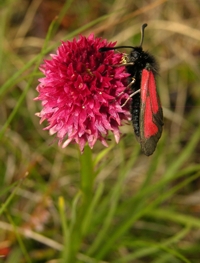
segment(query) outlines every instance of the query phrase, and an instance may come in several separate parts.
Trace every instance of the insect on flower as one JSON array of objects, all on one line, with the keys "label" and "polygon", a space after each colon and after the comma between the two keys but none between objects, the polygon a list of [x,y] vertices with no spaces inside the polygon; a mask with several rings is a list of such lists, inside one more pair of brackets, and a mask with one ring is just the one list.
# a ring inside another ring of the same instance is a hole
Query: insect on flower
[{"label": "insect on flower", "polygon": [[[130,112],[132,116],[132,122],[134,130],[136,137],[140,144],[143,152],[147,156],[151,155],[155,151],[157,143],[160,138],[162,133],[163,119],[163,114],[162,109],[156,87],[155,77],[158,71],[158,65],[155,59],[152,55],[147,52],[143,51],[142,47],[144,36],[144,30],[147,24],[143,24],[141,28],[141,40],[140,45],[136,47],[129,46],[107,47],[103,47],[98,51],[103,52],[113,49],[126,48],[131,48],[132,50],[129,55],[124,55],[122,61],[121,66],[126,66],[127,71],[130,75],[128,78],[128,85],[125,89],[131,89],[131,94],[127,100],[131,99],[131,103]],[[122,106],[123,106],[127,103],[125,102]]]}]

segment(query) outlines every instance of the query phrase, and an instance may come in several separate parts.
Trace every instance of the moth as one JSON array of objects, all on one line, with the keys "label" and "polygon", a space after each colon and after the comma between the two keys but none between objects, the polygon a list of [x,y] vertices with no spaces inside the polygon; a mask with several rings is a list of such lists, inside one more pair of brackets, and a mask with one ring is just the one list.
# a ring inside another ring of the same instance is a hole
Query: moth
[{"label": "moth", "polygon": [[135,47],[131,46],[105,47],[100,48],[99,52],[104,52],[110,50],[124,48],[130,48],[131,52],[127,55],[124,55],[121,65],[126,67],[127,72],[131,75],[127,79],[128,85],[125,89],[130,88],[131,92],[129,99],[131,99],[130,111],[132,118],[132,122],[135,134],[138,141],[140,143],[142,152],[147,156],[152,155],[156,148],[158,141],[161,137],[163,125],[163,113],[159,97],[156,86],[156,76],[158,73],[158,64],[155,58],[149,53],[143,50],[142,46],[144,38],[144,30],[147,24],[143,24],[141,28],[141,38],[140,45]]}]

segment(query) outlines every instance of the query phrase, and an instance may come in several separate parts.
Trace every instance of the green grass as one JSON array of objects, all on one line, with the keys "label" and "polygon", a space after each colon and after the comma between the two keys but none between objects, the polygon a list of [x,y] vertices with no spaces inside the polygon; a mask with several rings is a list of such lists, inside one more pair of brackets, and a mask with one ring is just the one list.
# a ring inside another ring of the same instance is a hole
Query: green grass
[{"label": "green grass", "polygon": [[[58,263],[151,263],[199,263],[200,253],[199,187],[200,183],[200,100],[199,77],[200,53],[199,42],[200,38],[199,21],[200,5],[198,0],[119,1],[115,0],[105,1],[39,1],[5,0],[0,2],[0,64],[1,68],[0,89],[0,201],[0,256],[2,249],[9,248],[9,253],[6,258],[0,257],[0,262],[11,263]],[[150,157],[142,156],[131,125],[125,124],[121,130],[124,135],[117,146],[112,138],[108,141],[109,147],[105,148],[98,142],[92,151],[87,146],[83,155],[79,153],[77,145],[69,145],[66,149],[61,149],[47,131],[43,131],[44,125],[40,125],[35,113],[41,110],[41,104],[32,100],[38,95],[35,89],[41,76],[38,68],[44,58],[49,58],[49,53],[54,53],[61,40],[69,40],[80,34],[87,36],[92,32],[97,36],[126,45],[139,45],[140,37],[140,25],[146,22],[148,26],[145,32],[144,49],[154,54],[160,64],[160,72],[157,82],[165,117],[163,134],[155,153]]]}]

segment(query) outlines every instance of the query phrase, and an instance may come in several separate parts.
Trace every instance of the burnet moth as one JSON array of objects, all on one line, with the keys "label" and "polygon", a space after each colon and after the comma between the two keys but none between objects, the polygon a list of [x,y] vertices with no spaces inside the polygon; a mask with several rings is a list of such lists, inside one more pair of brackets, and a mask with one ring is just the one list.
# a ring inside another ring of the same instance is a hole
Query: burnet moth
[{"label": "burnet moth", "polygon": [[129,98],[131,101],[130,111],[132,118],[132,122],[134,130],[136,137],[140,144],[143,153],[148,156],[152,154],[155,151],[157,143],[160,138],[162,133],[163,119],[163,114],[162,109],[156,87],[155,77],[158,72],[158,65],[155,59],[152,55],[147,52],[143,51],[142,47],[144,36],[144,30],[147,24],[143,24],[141,28],[141,40],[140,45],[136,47],[128,46],[108,47],[104,47],[100,48],[99,52],[104,52],[110,50],[122,48],[131,48],[132,50],[129,55],[124,55],[121,66],[126,66],[127,71],[130,75],[128,79],[128,85],[126,89],[130,88],[132,93]]}]

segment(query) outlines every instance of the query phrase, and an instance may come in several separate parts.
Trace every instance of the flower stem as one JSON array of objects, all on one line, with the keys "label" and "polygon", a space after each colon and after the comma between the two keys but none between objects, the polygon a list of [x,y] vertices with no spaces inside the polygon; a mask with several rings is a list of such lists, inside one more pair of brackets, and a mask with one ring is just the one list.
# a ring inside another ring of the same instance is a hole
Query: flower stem
[{"label": "flower stem", "polygon": [[92,152],[88,145],[86,146],[83,154],[80,154],[80,168],[81,184],[81,188],[83,195],[83,204],[84,208],[88,207],[88,206],[90,203],[92,198],[93,188],[93,184],[95,176],[94,174],[94,170],[92,156]]},{"label": "flower stem", "polygon": [[[68,247],[68,250],[64,258],[64,262],[67,263],[76,262],[77,256],[78,250],[79,252],[81,242],[83,238],[85,226],[85,220],[84,220],[87,216],[93,196],[93,184],[95,176],[94,171],[94,167],[92,157],[92,152],[90,148],[86,146],[83,154],[79,153],[80,167],[80,191],[77,196],[77,202],[74,201],[73,210],[73,215],[70,221],[69,232],[69,237],[66,243]],[[80,196],[81,198],[83,200],[80,200]]]}]

